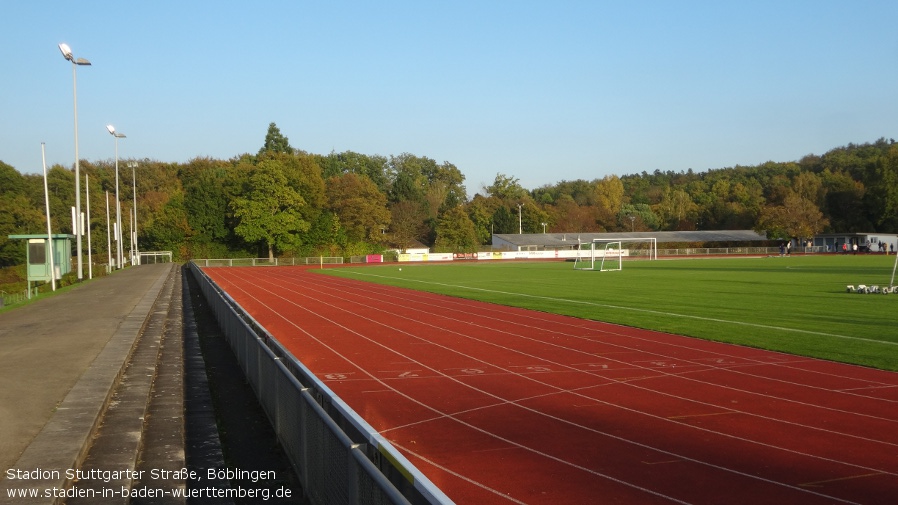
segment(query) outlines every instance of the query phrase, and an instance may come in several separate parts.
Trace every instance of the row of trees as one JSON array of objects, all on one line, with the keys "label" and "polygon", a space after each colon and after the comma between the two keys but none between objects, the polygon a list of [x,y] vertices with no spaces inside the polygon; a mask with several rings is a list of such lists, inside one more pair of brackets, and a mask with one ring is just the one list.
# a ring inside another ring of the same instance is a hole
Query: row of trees
[{"label": "row of trees", "polygon": [[[754,229],[767,232],[769,238],[806,237],[825,231],[863,231],[892,233],[898,230],[898,147],[893,140],[836,148],[821,156],[809,155],[799,161],[735,167],[703,172],[656,172],[561,182],[527,191],[515,177],[498,173],[493,182],[468,199],[463,173],[454,164],[408,154],[385,156],[348,152],[317,155],[294,149],[272,122],[259,152],[224,160],[197,158],[181,164],[137,159],[138,242],[141,250],[172,250],[180,260],[193,257],[359,255],[423,243],[438,251],[475,251],[490,243],[493,233],[517,233],[520,225],[524,233],[721,229]],[[42,176],[21,173],[0,161],[0,266],[23,263],[24,247],[5,238],[9,234],[46,232]],[[107,233],[105,192],[113,205],[115,177],[113,161],[81,162],[81,171],[89,178],[91,232],[102,239]],[[54,232],[71,233],[70,209],[73,204],[74,172],[58,165],[47,172]],[[126,210],[134,199],[130,184],[121,184],[120,197]],[[105,259],[106,241],[94,239],[94,254]]]}]

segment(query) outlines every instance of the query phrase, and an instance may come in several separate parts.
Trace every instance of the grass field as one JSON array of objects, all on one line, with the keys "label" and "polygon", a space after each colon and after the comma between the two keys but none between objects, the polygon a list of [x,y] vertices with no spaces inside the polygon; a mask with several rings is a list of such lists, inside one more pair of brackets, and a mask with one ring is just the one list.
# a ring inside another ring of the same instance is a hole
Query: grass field
[{"label": "grass field", "polygon": [[898,294],[847,294],[846,284],[889,285],[895,256],[871,255],[855,256],[825,255],[783,257],[667,260],[626,262],[621,272],[574,271],[572,262],[543,262],[489,261],[443,264],[402,264],[324,269],[323,273],[507,305],[738,344],[891,370],[898,371]]}]

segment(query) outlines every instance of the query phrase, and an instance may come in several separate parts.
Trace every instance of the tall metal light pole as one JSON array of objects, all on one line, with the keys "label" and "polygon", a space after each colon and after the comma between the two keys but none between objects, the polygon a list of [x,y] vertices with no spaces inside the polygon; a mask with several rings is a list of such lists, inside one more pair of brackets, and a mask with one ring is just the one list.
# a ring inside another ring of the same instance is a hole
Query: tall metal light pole
[{"label": "tall metal light pole", "polygon": [[123,268],[123,252],[122,254],[123,224],[121,218],[121,203],[119,197],[119,181],[118,158],[118,138],[127,138],[124,134],[116,132],[113,125],[107,125],[106,127],[110,134],[113,135],[115,143],[115,189],[116,211],[116,221],[118,225],[117,236],[117,264],[119,269]]},{"label": "tall metal light pole", "polygon": [[134,220],[132,230],[133,239],[132,240],[133,249],[132,254],[132,265],[139,265],[140,261],[137,237],[137,215],[136,182],[136,168],[139,163],[132,161],[127,163],[132,170],[133,200],[133,208]]},{"label": "tall metal light pole", "polygon": [[518,204],[519,210],[519,234],[522,234],[522,208],[523,204]]},{"label": "tall metal light pole", "polygon": [[47,227],[49,254],[50,273],[52,290],[56,291],[56,285],[55,254],[55,247],[53,241],[50,216],[50,209],[48,191],[47,175],[45,149],[45,144],[43,141],[41,144],[42,156],[44,190]]},{"label": "tall metal light pole", "polygon": [[72,62],[73,76],[74,120],[75,179],[75,189],[76,211],[75,228],[77,255],[77,278],[80,282],[83,278],[82,255],[82,228],[81,223],[80,180],[80,165],[78,147],[78,127],[77,104],[77,87],[76,68],[80,65],[84,66],[92,64],[84,58],[75,58],[69,46],[63,42],[58,46],[65,59]]},{"label": "tall metal light pole", "polygon": [[89,179],[88,174],[85,174],[86,205],[87,207],[87,239],[88,261],[88,275],[89,279],[92,279],[92,256],[91,233],[91,227],[89,189]]},{"label": "tall metal light pole", "polygon": [[107,232],[107,274],[111,273],[112,269],[111,242],[111,231],[109,209],[108,194],[108,190],[105,193],[106,208]]}]

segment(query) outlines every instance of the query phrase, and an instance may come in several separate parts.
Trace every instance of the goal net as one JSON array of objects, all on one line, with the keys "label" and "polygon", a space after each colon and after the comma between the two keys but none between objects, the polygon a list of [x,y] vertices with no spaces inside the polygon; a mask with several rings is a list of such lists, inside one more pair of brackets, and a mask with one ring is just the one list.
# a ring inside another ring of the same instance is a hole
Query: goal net
[{"label": "goal net", "polygon": [[634,239],[596,239],[589,243],[589,249],[584,249],[585,244],[580,244],[579,250],[574,263],[574,270],[618,271],[622,269],[624,258],[653,260],[657,259],[657,243],[656,238],[638,238]]}]

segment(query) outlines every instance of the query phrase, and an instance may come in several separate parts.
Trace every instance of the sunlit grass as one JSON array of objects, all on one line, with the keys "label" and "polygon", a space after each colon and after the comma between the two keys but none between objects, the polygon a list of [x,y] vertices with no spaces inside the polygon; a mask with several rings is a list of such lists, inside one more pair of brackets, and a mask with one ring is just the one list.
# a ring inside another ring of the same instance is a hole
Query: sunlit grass
[{"label": "sunlit grass", "polygon": [[846,284],[889,285],[895,256],[872,255],[862,256],[817,256],[641,261],[626,262],[621,272],[576,271],[566,262],[485,261],[447,264],[395,264],[321,270],[325,273],[443,294],[621,324],[898,371],[898,294],[848,294]]}]

